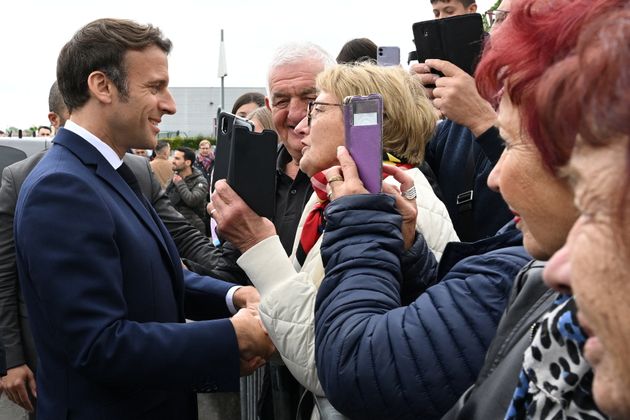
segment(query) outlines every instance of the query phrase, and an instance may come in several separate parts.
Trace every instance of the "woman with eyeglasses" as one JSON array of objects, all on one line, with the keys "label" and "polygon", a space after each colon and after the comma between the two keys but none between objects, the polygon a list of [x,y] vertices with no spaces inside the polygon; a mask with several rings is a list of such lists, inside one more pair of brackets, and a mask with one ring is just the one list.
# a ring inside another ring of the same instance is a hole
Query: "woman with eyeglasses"
[{"label": "woman with eyeglasses", "polygon": [[[434,398],[442,413],[474,379],[506,303],[513,277],[530,258],[522,248],[520,236],[513,228],[479,244],[459,244],[444,204],[436,197],[427,180],[417,167],[422,161],[422,154],[435,126],[434,114],[420,84],[401,68],[358,64],[337,66],[324,71],[317,78],[318,98],[309,106],[308,115],[295,129],[304,134],[301,170],[312,177],[315,192],[306,206],[299,224],[292,257],[287,258],[277,238],[273,235],[245,251],[238,261],[262,295],[259,310],[261,319],[285,364],[300,383],[319,397],[324,395],[319,381],[315,364],[314,310],[317,291],[324,276],[320,247],[325,226],[323,212],[329,201],[327,183],[340,181],[326,178],[325,170],[338,163],[337,148],[345,143],[344,121],[341,103],[346,96],[378,93],[382,94],[384,109],[383,126],[384,172],[404,181],[398,188],[390,183],[392,176],[383,183],[383,190],[401,205],[403,226],[390,225],[391,229],[401,228],[405,239],[399,250],[403,265],[397,305],[412,303],[426,288],[439,281],[454,281],[450,292],[424,304],[414,315],[419,323],[422,314],[434,329],[400,344],[420,346],[429,341],[436,341],[436,347],[429,349],[423,362],[427,366],[439,365],[440,353],[462,352],[460,362],[426,380],[427,389],[446,386],[450,390],[426,398]],[[480,254],[496,248],[502,248],[472,262],[458,266],[459,260],[466,256]],[[483,274],[471,275],[472,267],[482,260],[487,267]],[[447,306],[454,317],[447,322],[439,313]],[[363,197],[369,205],[376,196]],[[442,255],[449,242],[449,255]],[[435,413],[433,406],[427,406],[427,412]],[[374,258],[373,264],[385,263]],[[371,220],[364,220],[362,224],[369,225]]]}]

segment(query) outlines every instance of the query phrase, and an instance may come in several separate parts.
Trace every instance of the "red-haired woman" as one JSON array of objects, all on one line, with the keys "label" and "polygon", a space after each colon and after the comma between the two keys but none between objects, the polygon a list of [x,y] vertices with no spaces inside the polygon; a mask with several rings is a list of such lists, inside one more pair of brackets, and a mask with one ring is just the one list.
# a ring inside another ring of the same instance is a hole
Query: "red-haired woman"
[{"label": "red-haired woman", "polygon": [[585,356],[594,368],[593,395],[600,408],[615,419],[630,418],[630,360],[627,356],[630,345],[630,330],[628,323],[630,312],[630,231],[626,222],[630,215],[628,178],[630,162],[630,5],[622,10],[591,22],[581,35],[576,52],[549,70],[538,91],[539,111],[545,116],[543,132],[546,138],[559,138],[563,148],[573,149],[567,171],[572,178],[580,217],[572,229],[565,247],[553,256],[545,271],[545,281],[555,289],[573,293],[577,302],[580,321],[587,331],[589,338],[584,349]]},{"label": "red-haired woman", "polygon": [[[553,88],[546,81],[549,68],[568,57],[575,48],[579,38],[588,23],[599,18],[616,14],[628,2],[624,0],[559,0],[552,2],[544,0],[522,0],[514,3],[509,19],[492,39],[477,69],[476,79],[481,95],[499,102],[499,125],[507,147],[489,179],[489,184],[499,190],[512,209],[519,213],[525,243],[551,233],[539,230],[544,224],[534,223],[538,206],[519,208],[528,190],[535,190],[537,184],[551,178],[564,185],[563,192],[572,196],[573,192],[563,169],[570,156],[572,143],[569,136],[559,137],[550,135],[549,125],[559,128],[575,123],[557,118],[550,122],[550,115],[559,116],[547,110],[543,112],[538,103],[543,92]],[[505,314],[479,379],[449,414],[449,418],[498,418],[501,403],[509,393],[513,394],[505,418],[605,418],[594,403],[591,388],[594,373],[582,354],[586,336],[577,321],[575,300],[566,294],[548,291],[541,295],[535,292],[542,287],[539,273],[535,280],[516,284],[512,302]],[[565,221],[572,225],[578,215],[574,205],[565,204],[567,217]],[[532,314],[541,313],[546,306],[548,310],[532,323]],[[548,198],[560,204],[562,198],[557,196]],[[560,248],[562,244],[556,244],[552,252]],[[552,297],[554,301],[549,308],[547,303]]]}]

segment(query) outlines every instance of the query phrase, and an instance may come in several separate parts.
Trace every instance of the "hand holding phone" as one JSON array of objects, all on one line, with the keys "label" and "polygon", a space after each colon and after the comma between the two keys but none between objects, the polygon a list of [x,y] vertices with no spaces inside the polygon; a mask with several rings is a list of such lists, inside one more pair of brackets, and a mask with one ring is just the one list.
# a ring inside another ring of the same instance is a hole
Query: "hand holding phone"
[{"label": "hand holding phone", "polygon": [[367,96],[349,96],[344,99],[343,104],[346,147],[356,164],[359,176],[365,187],[371,193],[381,193],[382,179],[382,164],[383,158],[382,137],[383,100],[381,94],[371,94]]}]

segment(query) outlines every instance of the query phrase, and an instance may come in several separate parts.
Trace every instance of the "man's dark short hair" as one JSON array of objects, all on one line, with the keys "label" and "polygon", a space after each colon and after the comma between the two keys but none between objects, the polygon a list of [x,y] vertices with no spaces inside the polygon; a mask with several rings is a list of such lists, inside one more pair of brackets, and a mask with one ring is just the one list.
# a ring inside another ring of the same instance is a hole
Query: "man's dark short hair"
[{"label": "man's dark short hair", "polygon": [[126,69],[123,62],[126,51],[141,51],[150,46],[155,45],[168,54],[172,46],[171,41],[163,37],[161,30],[151,25],[142,25],[130,20],[114,19],[100,19],[89,23],[74,34],[71,40],[62,48],[57,61],[57,78],[59,89],[69,112],[84,105],[89,98],[87,82],[89,75],[95,71],[103,71],[115,85],[123,99],[128,95]]},{"label": "man's dark short hair", "polygon": [[48,101],[49,105],[49,112],[52,112],[60,116],[65,114],[67,109],[60,92],[57,81],[55,81],[52,85],[50,89]]},{"label": "man's dark short hair", "polygon": [[39,126],[38,128],[38,132],[41,129],[48,129],[46,130],[52,131],[51,127],[49,126]]},{"label": "man's dark short hair", "polygon": [[158,141],[156,146],[155,149],[156,152],[159,152],[168,146],[169,146],[170,143],[168,141],[164,140],[159,140],[161,141]]},{"label": "man's dark short hair", "polygon": [[461,3],[464,7],[468,7],[472,4],[476,2],[475,0],[430,0],[432,5],[440,1],[445,2],[443,3],[457,2]]},{"label": "man's dark short hair", "polygon": [[182,152],[184,156],[185,161],[190,159],[191,163],[191,164],[195,162],[196,157],[195,152],[191,149],[187,147],[180,147],[175,150]]}]

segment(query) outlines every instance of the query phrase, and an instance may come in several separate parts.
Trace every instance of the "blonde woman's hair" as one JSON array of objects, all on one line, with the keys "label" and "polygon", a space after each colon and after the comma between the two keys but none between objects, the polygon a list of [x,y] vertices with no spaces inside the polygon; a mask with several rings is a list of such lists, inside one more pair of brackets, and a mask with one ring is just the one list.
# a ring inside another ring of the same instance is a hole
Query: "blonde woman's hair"
[{"label": "blonde woman's hair", "polygon": [[425,145],[434,133],[436,122],[436,117],[432,105],[419,81],[402,68],[396,66],[388,67],[378,66],[369,63],[341,64],[325,70],[317,76],[317,87],[319,91],[324,91],[337,97],[341,101],[347,96],[377,93],[381,94],[383,98],[383,145],[384,151],[391,153],[408,164],[419,165],[424,159]]},{"label": "blonde woman's hair", "polygon": [[273,123],[271,111],[267,107],[263,106],[255,109],[247,115],[246,119],[251,120],[255,118],[259,121],[263,129],[276,130]]}]

